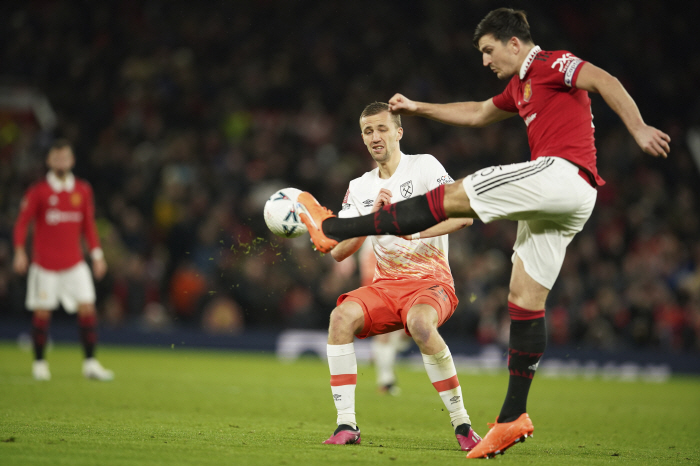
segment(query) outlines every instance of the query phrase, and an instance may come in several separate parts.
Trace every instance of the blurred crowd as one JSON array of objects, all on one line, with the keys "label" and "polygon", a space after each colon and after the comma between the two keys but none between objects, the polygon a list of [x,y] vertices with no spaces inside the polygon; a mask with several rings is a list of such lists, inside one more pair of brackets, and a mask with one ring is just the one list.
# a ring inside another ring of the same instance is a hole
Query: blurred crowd
[{"label": "blurred crowd", "polygon": [[[129,0],[109,2],[57,1],[3,2],[0,11],[0,84],[5,90],[31,89],[46,96],[57,116],[55,128],[0,107],[0,319],[24,319],[25,278],[13,275],[11,233],[23,191],[45,173],[44,158],[52,138],[61,135],[75,142],[76,174],[88,180],[95,190],[98,227],[110,270],[97,287],[102,325],[163,331],[176,326],[192,326],[212,332],[235,333],[250,329],[325,328],[338,295],[359,285],[356,262],[338,263],[312,250],[307,236],[287,241],[268,232],[261,215],[264,202],[276,189],[291,186],[310,191],[324,204],[338,211],[349,181],[372,167],[359,133],[358,118],[366,103],[388,100],[396,91],[423,101],[485,100],[504,89],[470,43],[475,24],[496,4],[483,1],[322,2],[240,1],[211,3]],[[700,55],[691,53],[690,11],[665,9],[661,1],[588,1],[585,6],[549,1],[526,6],[535,42],[547,50],[567,49],[618,76],[637,102],[647,122],[669,133],[673,139],[671,158],[659,161],[643,154],[619,120],[598,96],[592,96],[600,173],[608,183],[600,189],[594,216],[572,243],[560,277],[547,304],[550,343],[610,349],[653,348],[677,351],[700,351],[700,172],[689,143],[700,127]],[[507,341],[507,290],[516,225],[510,222],[478,223],[451,236],[450,258],[460,305],[441,333],[483,343]],[[486,166],[526,161],[529,155],[524,123],[517,117],[484,129],[455,128],[404,116],[403,152],[435,154],[455,180]]]}]

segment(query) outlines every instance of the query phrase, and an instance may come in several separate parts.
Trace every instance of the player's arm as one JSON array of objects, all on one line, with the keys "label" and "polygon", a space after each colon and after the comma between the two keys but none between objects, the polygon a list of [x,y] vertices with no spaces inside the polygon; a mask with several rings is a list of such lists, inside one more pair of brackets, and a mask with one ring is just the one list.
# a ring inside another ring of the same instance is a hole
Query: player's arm
[{"label": "player's arm", "polygon": [[582,64],[575,84],[577,88],[600,94],[613,111],[618,114],[637,143],[643,151],[650,155],[666,157],[670,151],[670,136],[654,127],[645,124],[636,103],[622,85],[619,80],[602,69],[587,62]]},{"label": "player's arm", "polygon": [[367,237],[359,237],[357,238],[352,238],[339,242],[331,251],[331,255],[336,262],[341,262],[352,255],[360,249],[366,238]]},{"label": "player's arm", "polygon": [[96,226],[95,217],[94,198],[92,190],[88,187],[86,190],[86,199],[83,218],[83,232],[89,247],[92,263],[93,274],[98,281],[103,278],[107,271],[107,265],[105,260],[103,251],[101,248]]},{"label": "player's arm", "polygon": [[401,236],[405,239],[425,239],[440,236],[454,232],[469,226],[473,224],[473,219],[469,218],[450,218],[419,233],[412,235]]},{"label": "player's arm", "polygon": [[400,94],[395,94],[388,103],[392,112],[404,115],[414,115],[427,118],[450,125],[473,127],[484,127],[518,114],[502,110],[495,106],[492,99],[480,102],[458,102],[443,104],[438,104],[413,101]]},{"label": "player's arm", "polygon": [[13,243],[14,247],[13,270],[18,274],[23,275],[27,272],[29,261],[25,246],[27,231],[30,223],[34,217],[38,205],[36,197],[33,190],[29,190],[25,195],[21,202],[20,211],[13,230]]}]

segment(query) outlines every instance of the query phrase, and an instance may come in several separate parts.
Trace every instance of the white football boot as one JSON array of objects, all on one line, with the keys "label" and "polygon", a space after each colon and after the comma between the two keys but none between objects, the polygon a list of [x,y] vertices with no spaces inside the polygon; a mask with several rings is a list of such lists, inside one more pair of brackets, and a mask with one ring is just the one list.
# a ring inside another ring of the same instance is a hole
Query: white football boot
[{"label": "white football boot", "polygon": [[34,380],[43,381],[49,381],[51,378],[48,362],[43,359],[41,360],[37,360],[33,361],[32,368],[32,372]]},{"label": "white football boot", "polygon": [[93,358],[84,359],[82,372],[84,376],[89,379],[93,379],[103,381],[109,381],[113,380],[114,376],[113,371],[103,368],[97,359]]}]

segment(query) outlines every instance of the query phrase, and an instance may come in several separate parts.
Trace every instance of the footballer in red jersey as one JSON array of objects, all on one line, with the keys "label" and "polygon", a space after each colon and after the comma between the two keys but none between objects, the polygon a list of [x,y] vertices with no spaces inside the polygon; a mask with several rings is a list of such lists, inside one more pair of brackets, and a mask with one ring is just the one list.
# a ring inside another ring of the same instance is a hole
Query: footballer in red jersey
[{"label": "footballer in red jersey", "polygon": [[[107,267],[97,234],[94,217],[94,206],[92,189],[88,183],[75,177],[71,171],[75,161],[71,144],[65,140],[57,140],[50,149],[47,158],[48,172],[45,179],[31,186],[22,199],[19,215],[14,228],[14,254],[13,269],[20,274],[28,273],[26,307],[33,312],[33,338],[34,348],[33,377],[38,380],[50,380],[50,371],[44,356],[51,312],[61,304],[67,313],[77,313],[81,339],[85,354],[83,365],[83,375],[88,378],[100,380],[110,380],[114,377],[112,371],[104,369],[95,357],[96,330],[95,291],[89,267],[84,260],[81,241],[84,236],[90,250],[95,278],[100,279],[105,275]],[[28,227],[33,222],[32,260],[30,265],[25,246]]]},{"label": "footballer in red jersey", "polygon": [[484,66],[490,68],[499,78],[510,81],[502,93],[485,101],[436,104],[413,101],[398,93],[389,100],[391,111],[399,114],[420,116],[456,126],[483,127],[519,114],[525,122],[531,153],[531,161],[504,166],[488,167],[451,184],[443,185],[421,196],[385,206],[373,214],[352,218],[338,218],[317,203],[309,193],[299,194],[300,217],[307,226],[313,242],[321,252],[329,252],[341,241],[353,237],[384,234],[407,235],[426,229],[448,218],[459,217],[478,218],[486,223],[501,219],[518,221],[508,302],[511,319],[508,359],[510,375],[506,397],[500,413],[488,434],[467,456],[471,458],[492,457],[531,435],[534,429],[526,409],[530,385],[546,346],[545,301],[561,269],[567,246],[589,218],[596,200],[596,187],[604,183],[597,172],[593,120],[588,92],[597,92],[621,119],[641,149],[650,156],[666,158],[670,150],[670,136],[645,123],[634,101],[618,80],[605,71],[567,51],[543,51],[533,41],[525,12],[501,7],[490,12],[478,25],[473,36],[474,45],[481,53]]}]

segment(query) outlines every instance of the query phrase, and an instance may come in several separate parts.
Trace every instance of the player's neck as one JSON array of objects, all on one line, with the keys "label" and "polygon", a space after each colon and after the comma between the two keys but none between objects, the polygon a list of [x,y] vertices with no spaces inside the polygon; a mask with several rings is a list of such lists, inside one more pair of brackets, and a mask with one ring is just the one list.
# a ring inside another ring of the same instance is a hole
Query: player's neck
[{"label": "player's neck", "polygon": [[392,156],[385,162],[378,162],[379,174],[379,179],[388,179],[392,177],[396,170],[400,162],[401,158],[401,154],[400,150],[396,150],[392,152]]},{"label": "player's neck", "polygon": [[56,170],[52,170],[52,172],[56,178],[62,182],[65,182],[69,176],[71,172],[68,170],[62,170],[58,171]]}]

